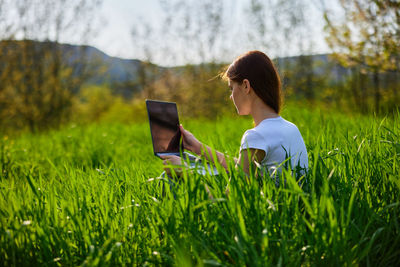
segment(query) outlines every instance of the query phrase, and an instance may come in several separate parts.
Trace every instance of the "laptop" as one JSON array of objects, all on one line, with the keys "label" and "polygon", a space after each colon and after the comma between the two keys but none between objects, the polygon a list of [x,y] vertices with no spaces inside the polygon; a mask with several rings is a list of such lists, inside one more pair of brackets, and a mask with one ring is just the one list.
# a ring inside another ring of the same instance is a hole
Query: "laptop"
[{"label": "laptop", "polygon": [[[150,100],[146,99],[146,105],[150,126],[154,155],[159,157],[165,155],[165,156],[170,155],[182,156],[185,160],[190,162],[190,167],[196,167],[198,173],[205,174],[207,170],[202,166],[200,158],[197,157],[189,153],[184,151],[181,139],[181,134],[179,124],[180,126],[176,102],[167,102],[155,100]],[[214,175],[218,173],[214,167],[213,173],[208,167],[208,172]]]}]

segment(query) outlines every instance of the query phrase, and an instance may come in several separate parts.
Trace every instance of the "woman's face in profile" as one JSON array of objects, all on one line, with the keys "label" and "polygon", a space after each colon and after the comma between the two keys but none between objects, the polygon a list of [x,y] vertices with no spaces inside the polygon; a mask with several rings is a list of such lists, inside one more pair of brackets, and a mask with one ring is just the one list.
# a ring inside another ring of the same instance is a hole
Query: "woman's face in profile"
[{"label": "woman's face in profile", "polygon": [[229,79],[228,84],[229,87],[231,91],[230,99],[232,100],[236,108],[239,115],[247,115],[244,111],[245,107],[244,94],[243,84],[241,84],[235,81],[233,81]]}]

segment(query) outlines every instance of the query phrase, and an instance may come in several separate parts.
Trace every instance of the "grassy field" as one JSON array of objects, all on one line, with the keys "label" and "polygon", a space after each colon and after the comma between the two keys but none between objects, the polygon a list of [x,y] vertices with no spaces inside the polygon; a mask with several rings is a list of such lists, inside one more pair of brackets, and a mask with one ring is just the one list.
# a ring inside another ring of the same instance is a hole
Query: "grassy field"
[{"label": "grassy field", "polygon": [[[303,109],[291,108],[284,111],[283,117],[297,124],[304,138],[309,154],[310,169],[301,186],[289,172],[284,173],[286,183],[276,187],[274,181],[265,178],[261,187],[253,177],[248,183],[242,173],[233,170],[216,177],[185,174],[176,187],[163,186],[164,180],[157,178],[162,171],[162,162],[153,156],[148,124],[71,126],[58,131],[39,134],[25,134],[16,138],[2,136],[0,143],[0,266],[48,265],[64,266],[163,265],[191,266],[262,265],[334,265],[398,266],[400,262],[400,129],[399,118],[348,117],[339,113],[329,114]],[[214,121],[183,121],[184,126],[204,142],[231,155],[237,155],[241,136],[245,130],[252,127],[252,122],[247,118],[236,117]],[[229,196],[224,193],[229,180]],[[205,185],[209,187],[212,197],[206,192]]]}]

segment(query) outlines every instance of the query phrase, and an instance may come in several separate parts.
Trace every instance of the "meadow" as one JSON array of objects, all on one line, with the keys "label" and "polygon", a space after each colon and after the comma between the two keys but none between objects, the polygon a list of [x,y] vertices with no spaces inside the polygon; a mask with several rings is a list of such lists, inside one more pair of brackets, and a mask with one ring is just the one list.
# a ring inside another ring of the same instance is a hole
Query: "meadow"
[{"label": "meadow", "polygon": [[[0,266],[105,266],[128,265],[224,266],[231,265],[268,266],[329,265],[399,266],[400,260],[400,116],[383,118],[345,114],[293,107],[286,107],[282,116],[296,124],[302,133],[308,150],[310,167],[306,177],[296,177],[288,171],[283,172],[285,183],[276,186],[274,181],[267,177],[260,181],[252,176],[248,179],[231,165],[230,173],[222,171],[220,176],[211,176],[185,172],[173,188],[159,176],[163,169],[162,161],[153,156],[148,122],[130,124],[102,123],[83,126],[70,125],[58,130],[35,134],[25,133],[17,137],[0,136]],[[249,118],[230,117],[214,121],[182,119],[184,126],[205,143],[230,155],[237,156],[241,137],[245,130],[253,126]]]}]

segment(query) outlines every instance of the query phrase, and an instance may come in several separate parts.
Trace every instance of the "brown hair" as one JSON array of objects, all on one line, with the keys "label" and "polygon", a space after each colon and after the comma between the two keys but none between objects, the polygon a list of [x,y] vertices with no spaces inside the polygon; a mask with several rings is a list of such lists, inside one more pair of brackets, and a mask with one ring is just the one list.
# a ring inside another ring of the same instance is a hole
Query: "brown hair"
[{"label": "brown hair", "polygon": [[281,85],[279,75],[273,63],[267,55],[259,51],[250,51],[238,57],[228,68],[222,75],[222,79],[229,79],[238,83],[242,83],[244,79],[247,79],[257,96],[261,98],[263,102],[273,109],[279,114],[282,100]]}]

